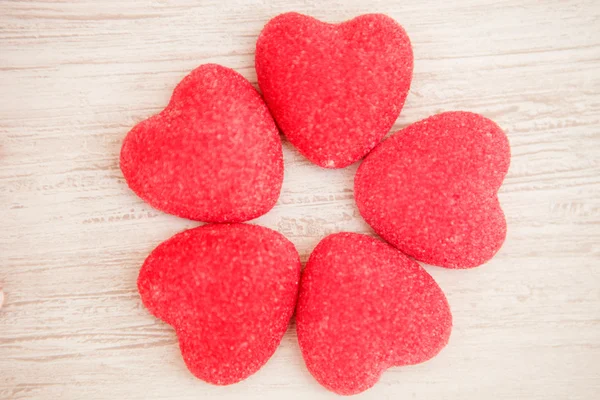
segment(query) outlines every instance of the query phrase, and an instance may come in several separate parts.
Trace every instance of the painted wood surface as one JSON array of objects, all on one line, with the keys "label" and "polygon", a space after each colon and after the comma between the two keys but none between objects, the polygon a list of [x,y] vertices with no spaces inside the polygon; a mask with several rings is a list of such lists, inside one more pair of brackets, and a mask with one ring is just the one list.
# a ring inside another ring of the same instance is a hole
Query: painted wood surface
[{"label": "painted wood surface", "polygon": [[[139,266],[152,248],[175,233],[198,224],[153,210],[128,190],[117,165],[122,138],[132,126],[164,107],[176,82],[197,65],[213,61],[231,67],[256,83],[253,61],[255,38],[268,19],[283,11],[300,11],[334,23],[367,12],[385,12],[404,25],[414,45],[415,71],[411,92],[394,130],[438,112],[459,109],[479,112],[497,121],[507,131],[513,151],[512,166],[499,195],[510,226],[506,243],[498,255],[486,265],[466,272],[426,267],[448,295],[456,324],[449,345],[437,358],[417,366],[389,369],[376,387],[356,398],[395,399],[593,399],[600,390],[600,9],[599,1],[476,0],[438,1],[316,0],[266,1],[2,1],[0,5],[0,279],[6,299],[0,313],[0,399],[322,399],[336,397],[315,383],[303,364],[292,325],[277,352],[264,368],[243,383],[228,387],[213,387],[193,378],[184,367],[173,331],[143,310],[134,285]],[[312,166],[285,142],[286,175],[282,195],[274,210],[254,222],[279,230],[295,243],[304,261],[324,235],[339,231],[372,232],[359,215],[353,200],[352,180],[357,166],[331,171]]]}]

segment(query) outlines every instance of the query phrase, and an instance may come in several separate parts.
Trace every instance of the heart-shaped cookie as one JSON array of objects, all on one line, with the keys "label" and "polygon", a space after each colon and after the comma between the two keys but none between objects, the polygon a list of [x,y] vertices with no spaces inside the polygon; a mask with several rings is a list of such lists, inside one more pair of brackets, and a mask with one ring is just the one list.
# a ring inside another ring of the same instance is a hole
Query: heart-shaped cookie
[{"label": "heart-shaped cookie", "polygon": [[297,330],[300,347],[307,366],[312,375],[325,387],[337,393],[346,395],[359,393],[374,385],[384,370],[390,367],[421,363],[436,355],[448,342],[452,325],[452,318],[448,303],[442,291],[430,275],[414,261],[387,244],[368,236],[352,233],[339,233],[328,236],[320,242],[311,255],[302,276],[296,314]]},{"label": "heart-shaped cookie", "polygon": [[174,91],[169,104],[162,112],[136,125],[127,135],[122,146],[120,165],[128,185],[140,197],[159,210],[186,218],[208,222],[238,222],[253,219],[269,211],[277,202],[283,179],[283,157],[279,133],[267,107],[258,93],[246,79],[231,69],[212,64],[207,64],[199,67],[184,78]]},{"label": "heart-shaped cookie", "polygon": [[318,165],[329,168],[343,168],[361,159],[388,133],[401,111],[408,93],[412,76],[413,58],[410,40],[402,27],[390,17],[379,14],[363,15],[341,24],[328,24],[298,13],[286,13],[269,20],[257,40],[255,63],[259,86],[277,124],[292,144],[307,158]]},{"label": "heart-shaped cookie", "polygon": [[138,279],[138,289],[144,304],[152,314],[173,326],[176,330],[185,364],[193,374],[204,381],[219,385],[231,384],[247,378],[267,362],[278,346],[286,330],[295,307],[300,271],[300,259],[292,243],[279,233],[264,227],[244,224],[218,224],[204,226],[182,232],[159,245],[148,257],[141,268]]},{"label": "heart-shaped cookie", "polygon": [[452,268],[468,268],[477,266],[489,260],[499,250],[506,236],[506,222],[498,201],[497,192],[509,168],[510,150],[506,135],[496,123],[480,115],[467,112],[445,112],[415,123],[398,132],[375,148],[361,164],[355,178],[355,194],[358,207],[365,220],[383,238],[406,254],[426,263]]}]

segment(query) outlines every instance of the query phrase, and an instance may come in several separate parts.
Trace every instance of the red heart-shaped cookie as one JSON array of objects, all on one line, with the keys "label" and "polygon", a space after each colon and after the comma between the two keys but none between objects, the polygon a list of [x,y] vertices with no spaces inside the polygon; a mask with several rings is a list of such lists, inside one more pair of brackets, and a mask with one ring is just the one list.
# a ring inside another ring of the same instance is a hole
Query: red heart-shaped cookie
[{"label": "red heart-shaped cookie", "polygon": [[307,366],[312,375],[325,387],[337,393],[346,395],[359,393],[374,385],[384,370],[390,367],[421,363],[435,356],[448,342],[452,325],[452,318],[448,303],[442,291],[430,275],[415,262],[387,244],[368,236],[352,233],[338,233],[327,237],[320,242],[311,255],[302,276],[296,314],[297,330],[300,347]]},{"label": "red heart-shaped cookie", "polygon": [[467,112],[445,112],[415,123],[398,132],[373,150],[358,169],[355,179],[355,194],[358,207],[365,220],[380,236],[403,252],[426,263],[452,268],[468,268],[477,266],[489,260],[499,250],[506,236],[506,223],[497,198],[497,192],[509,168],[510,150],[506,135],[497,124],[483,116]]},{"label": "red heart-shaped cookie", "polygon": [[400,113],[409,90],[412,75],[413,59],[411,44],[403,28],[390,17],[379,14],[363,15],[341,24],[328,24],[298,13],[286,13],[269,20],[257,40],[255,64],[260,89],[277,123],[290,142],[307,158],[318,165],[329,168],[343,168],[361,159],[387,134]]},{"label": "red heart-shaped cookie", "polygon": [[253,219],[269,211],[277,202],[283,179],[283,161],[281,141],[275,124],[266,106],[258,93],[247,80],[231,69],[212,64],[200,66],[183,79],[174,91],[169,104],[162,112],[136,125],[127,135],[122,146],[120,166],[127,182],[135,193],[155,208],[181,217],[208,222],[238,222]]},{"label": "red heart-shaped cookie", "polygon": [[292,243],[279,233],[260,226],[241,224],[205,225],[182,232],[159,245],[147,258],[139,272],[138,289],[144,304],[152,314],[173,326],[177,333],[184,361],[191,372],[204,381],[220,385],[233,384],[248,377],[266,363],[278,346],[286,330],[295,307],[300,271],[300,259]]}]

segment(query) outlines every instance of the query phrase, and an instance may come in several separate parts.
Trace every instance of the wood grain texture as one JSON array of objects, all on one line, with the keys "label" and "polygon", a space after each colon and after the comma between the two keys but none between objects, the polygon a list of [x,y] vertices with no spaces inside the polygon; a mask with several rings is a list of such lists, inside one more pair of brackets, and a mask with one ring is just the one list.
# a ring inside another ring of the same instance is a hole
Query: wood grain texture
[{"label": "wood grain texture", "polygon": [[[385,12],[402,23],[412,39],[416,58],[413,86],[394,130],[440,111],[462,109],[483,113],[506,129],[512,146],[512,166],[499,196],[508,219],[508,239],[499,254],[485,266],[463,272],[426,267],[446,292],[456,320],[449,346],[436,358],[418,366],[389,369],[377,386],[356,398],[389,399],[593,399],[600,390],[600,1],[477,0],[438,1],[211,0],[167,1],[4,1],[0,2],[0,136],[0,281],[6,296],[0,315],[0,399],[322,399],[335,397],[316,383],[303,366],[292,325],[275,355],[263,369],[243,383],[228,387],[213,387],[193,378],[183,366],[173,331],[143,310],[134,285],[138,269],[150,249],[176,232],[198,224],[155,211],[129,191],[117,166],[121,139],[134,124],[164,107],[176,82],[200,63],[215,62],[234,68],[255,83],[253,59],[255,38],[268,19],[281,12],[295,10],[335,23],[366,12]],[[323,235],[342,230],[373,233],[359,215],[353,200],[352,180],[357,166],[328,172],[310,164],[285,143],[286,176],[280,200],[274,210],[255,222],[279,230],[295,243],[304,261]]]}]

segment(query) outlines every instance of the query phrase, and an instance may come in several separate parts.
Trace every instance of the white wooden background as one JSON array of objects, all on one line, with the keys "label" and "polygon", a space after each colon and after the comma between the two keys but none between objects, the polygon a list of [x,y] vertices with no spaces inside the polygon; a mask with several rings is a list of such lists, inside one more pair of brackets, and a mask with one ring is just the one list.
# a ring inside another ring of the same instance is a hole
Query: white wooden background
[{"label": "white wooden background", "polygon": [[[508,219],[508,238],[502,250],[488,265],[472,270],[456,271],[427,267],[448,295],[456,324],[449,345],[438,357],[422,365],[388,370],[378,385],[358,398],[385,399],[598,399],[600,375],[600,1],[495,0],[418,1],[334,0],[243,1],[209,0],[169,1],[0,1],[0,280],[6,299],[0,314],[0,399],[322,399],[336,397],[318,385],[303,366],[292,325],[275,355],[261,371],[242,383],[227,387],[214,387],[193,378],[184,367],[172,329],[150,316],[141,306],[135,284],[138,268],[151,249],[174,233],[198,224],[153,210],[128,190],[117,165],[123,135],[136,123],[163,108],[175,84],[192,68],[211,61],[233,67],[254,82],[253,57],[255,40],[263,24],[280,12],[297,10],[334,23],[367,12],[385,12],[404,25],[414,44],[415,70],[412,88],[395,130],[439,111],[462,109],[479,112],[497,121],[508,132],[513,154],[511,168],[499,195]],[[280,231],[295,243],[304,261],[323,235],[344,230],[371,233],[353,202],[352,180],[357,166],[331,172],[311,165],[285,143],[286,178],[278,206],[256,222]]]}]

